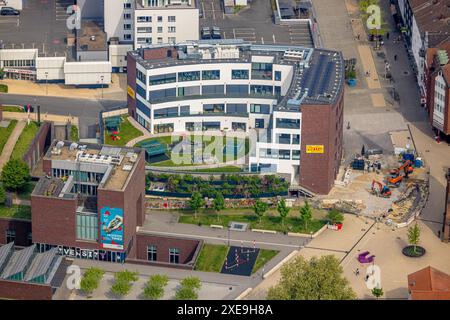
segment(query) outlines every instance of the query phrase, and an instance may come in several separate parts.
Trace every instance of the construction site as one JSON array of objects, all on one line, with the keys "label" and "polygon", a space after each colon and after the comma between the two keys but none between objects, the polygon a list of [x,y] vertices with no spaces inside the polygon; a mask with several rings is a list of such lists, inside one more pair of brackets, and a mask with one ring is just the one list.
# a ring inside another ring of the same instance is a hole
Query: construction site
[{"label": "construction site", "polygon": [[395,148],[395,153],[385,154],[381,152],[372,153],[363,149],[360,154],[355,155],[353,161],[349,164],[341,167],[339,174],[335,182],[335,186],[328,195],[315,198],[315,205],[320,208],[327,209],[335,208],[343,212],[366,217],[391,226],[400,228],[408,225],[414,218],[420,214],[428,199],[429,191],[429,169],[413,148],[406,144],[406,148]]}]

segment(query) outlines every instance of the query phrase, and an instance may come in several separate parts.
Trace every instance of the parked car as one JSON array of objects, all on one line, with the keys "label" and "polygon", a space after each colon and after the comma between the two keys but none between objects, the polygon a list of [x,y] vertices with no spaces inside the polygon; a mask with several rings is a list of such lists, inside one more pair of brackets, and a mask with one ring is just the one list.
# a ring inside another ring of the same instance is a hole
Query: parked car
[{"label": "parked car", "polygon": [[222,38],[221,34],[220,29],[219,27],[214,27],[216,26],[212,27],[211,38],[214,39],[220,39]]},{"label": "parked car", "polygon": [[201,39],[205,40],[210,39],[211,39],[211,31],[209,27],[203,27],[201,31]]},{"label": "parked car", "polygon": [[20,11],[15,9],[11,7],[2,7],[0,10],[0,15],[6,16],[9,15],[15,16],[20,15]]}]

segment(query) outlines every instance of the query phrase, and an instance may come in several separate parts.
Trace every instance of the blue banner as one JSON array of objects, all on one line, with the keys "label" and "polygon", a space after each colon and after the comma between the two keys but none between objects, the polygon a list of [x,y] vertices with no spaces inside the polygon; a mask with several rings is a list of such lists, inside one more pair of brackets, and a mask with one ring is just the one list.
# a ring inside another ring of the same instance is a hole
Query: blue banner
[{"label": "blue banner", "polygon": [[118,208],[102,207],[100,211],[101,219],[101,242],[103,248],[123,250],[124,246],[124,233],[123,212],[123,208]]}]

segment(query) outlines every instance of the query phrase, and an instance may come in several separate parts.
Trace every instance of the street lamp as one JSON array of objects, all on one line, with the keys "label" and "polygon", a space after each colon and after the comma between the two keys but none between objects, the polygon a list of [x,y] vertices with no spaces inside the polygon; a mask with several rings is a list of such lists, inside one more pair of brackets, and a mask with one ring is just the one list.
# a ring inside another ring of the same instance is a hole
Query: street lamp
[{"label": "street lamp", "polygon": [[230,231],[231,227],[231,222],[228,226],[228,247],[230,247],[230,233],[231,229]]},{"label": "street lamp", "polygon": [[46,82],[46,95],[48,95],[48,72],[45,72]]},{"label": "street lamp", "polygon": [[102,90],[101,91],[101,96],[103,100],[104,95],[103,94],[103,90],[104,80],[104,76],[103,75],[99,78],[101,78],[101,82],[102,86],[101,85]]}]

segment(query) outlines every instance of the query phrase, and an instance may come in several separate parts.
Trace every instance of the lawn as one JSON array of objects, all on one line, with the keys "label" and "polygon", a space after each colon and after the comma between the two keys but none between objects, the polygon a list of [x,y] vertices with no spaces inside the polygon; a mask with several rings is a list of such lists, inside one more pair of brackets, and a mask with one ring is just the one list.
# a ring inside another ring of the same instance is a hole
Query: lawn
[{"label": "lawn", "polygon": [[11,157],[11,159],[17,159],[22,160],[22,159],[30,146],[37,133],[39,129],[38,123],[34,122],[30,122],[30,124],[26,125],[14,147]]},{"label": "lawn", "polygon": [[[229,160],[224,152],[223,156],[218,159],[219,163],[236,160],[244,155],[248,154],[250,147],[249,138],[245,139],[233,138],[234,143],[235,145],[245,143],[245,147],[244,154],[239,154],[232,156]],[[222,139],[222,152],[224,146],[226,146],[227,137],[219,137],[204,135],[202,140],[205,144],[201,150],[202,154],[207,147],[212,148],[208,151],[214,156],[217,150],[210,145],[216,143],[216,139]],[[162,144],[169,145],[180,141],[181,136],[175,135],[168,135],[168,136],[152,138],[144,140],[140,142],[136,145],[138,147],[143,144],[150,141],[157,141]],[[170,167],[200,165],[184,161],[183,163],[179,164],[174,163],[172,159],[170,159],[159,162],[152,163],[153,166]],[[228,166],[228,168],[221,171],[215,171],[218,172],[239,172],[236,167],[230,168],[234,166]],[[188,140],[192,140],[200,135],[190,135]],[[206,171],[200,171],[203,172],[211,172],[211,170]],[[172,158],[170,153],[167,157]]]},{"label": "lawn", "polygon": [[214,272],[220,272],[223,264],[227,255],[229,248],[224,245],[218,245],[204,244],[201,250],[195,266],[195,270],[199,271]]},{"label": "lawn", "polygon": [[18,112],[22,113],[25,112],[23,108],[24,107],[16,106],[8,106],[4,105],[0,108],[5,112]]},{"label": "lawn", "polygon": [[13,218],[24,219],[31,220],[31,207],[29,206],[20,206],[14,205],[10,208],[2,205],[0,205],[0,217]]},{"label": "lawn", "polygon": [[252,273],[254,273],[257,271],[268,262],[276,256],[279,252],[280,251],[274,250],[260,249],[258,255],[257,259],[253,268]]},{"label": "lawn", "polygon": [[17,120],[11,120],[9,125],[5,128],[0,128],[0,155],[8,139],[15,127],[17,123]]},{"label": "lawn", "polygon": [[298,209],[292,208],[290,214],[286,219],[283,226],[281,219],[278,214],[272,210],[262,218],[260,222],[258,217],[253,213],[252,209],[237,210],[233,209],[228,210],[219,214],[219,220],[214,210],[204,210],[198,214],[196,219],[193,213],[186,213],[187,210],[182,211],[178,222],[180,223],[208,225],[214,224],[221,225],[226,228],[232,221],[248,223],[251,229],[259,229],[272,230],[280,232],[290,232],[310,234],[311,230],[314,234],[327,223],[325,220],[320,218],[316,218],[313,213],[314,218],[309,222],[307,228],[298,217]]},{"label": "lawn", "polygon": [[109,145],[120,146],[124,146],[130,141],[134,139],[143,135],[143,133],[132,125],[126,117],[122,117],[122,123],[121,123],[118,135],[120,138],[120,140],[113,140],[111,137],[111,133],[105,130],[105,144]]}]

